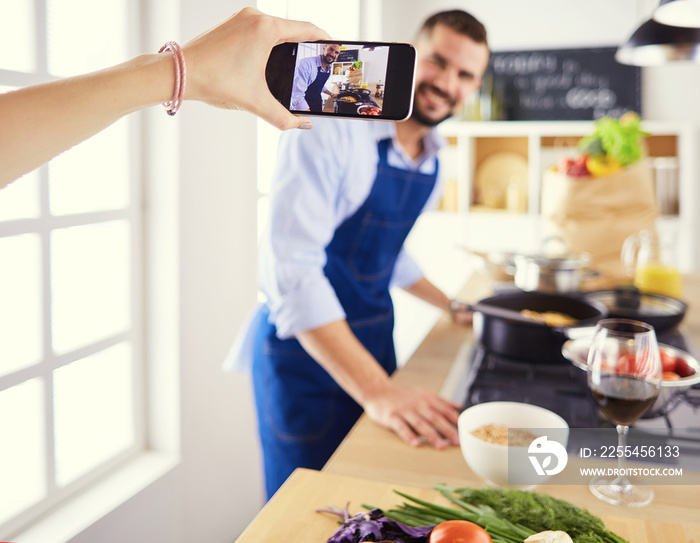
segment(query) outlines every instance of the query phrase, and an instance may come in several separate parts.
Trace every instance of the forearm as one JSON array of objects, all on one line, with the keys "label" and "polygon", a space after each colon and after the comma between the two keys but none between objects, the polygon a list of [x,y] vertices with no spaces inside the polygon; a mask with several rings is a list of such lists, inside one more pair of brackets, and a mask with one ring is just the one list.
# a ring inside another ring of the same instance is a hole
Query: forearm
[{"label": "forearm", "polygon": [[114,67],[97,72],[33,86],[0,95],[0,112],[3,128],[0,132],[0,187],[46,162],[55,156],[95,134],[127,114],[149,106],[170,100],[173,92],[174,69],[172,56],[168,53],[140,56]]},{"label": "forearm", "polygon": [[313,357],[350,396],[363,406],[372,398],[381,393],[381,390],[387,386],[389,378],[386,372],[356,337],[345,320],[341,320],[307,331],[297,334],[297,338],[306,351]]},{"label": "forearm", "polygon": [[404,288],[405,291],[432,305],[433,305],[445,311],[450,311],[450,299],[438,288],[425,278],[424,277],[415,282],[414,284]]},{"label": "forearm", "polygon": [[306,350],[331,376],[344,390],[360,404],[371,419],[395,432],[404,441],[417,447],[424,440],[434,447],[442,449],[449,443],[457,445],[459,441],[456,426],[459,406],[440,397],[427,389],[398,384],[390,378],[385,371],[353,334],[345,320],[334,322],[297,335],[298,340]]}]

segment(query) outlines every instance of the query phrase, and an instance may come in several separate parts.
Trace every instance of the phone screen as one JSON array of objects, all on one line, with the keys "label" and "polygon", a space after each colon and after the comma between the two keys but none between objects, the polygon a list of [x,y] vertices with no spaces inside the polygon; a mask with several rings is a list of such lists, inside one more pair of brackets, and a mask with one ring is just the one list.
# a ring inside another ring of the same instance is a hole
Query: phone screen
[{"label": "phone screen", "polygon": [[403,120],[409,116],[412,108],[415,61],[415,49],[409,44],[378,42],[328,42],[286,43],[273,48],[266,70],[267,83],[275,98],[293,113],[370,119]]}]

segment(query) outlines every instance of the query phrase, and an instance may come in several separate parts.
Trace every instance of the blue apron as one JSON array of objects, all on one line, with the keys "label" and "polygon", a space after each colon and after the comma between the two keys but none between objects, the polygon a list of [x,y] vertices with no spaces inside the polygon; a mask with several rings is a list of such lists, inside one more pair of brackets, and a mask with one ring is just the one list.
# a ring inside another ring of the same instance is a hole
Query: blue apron
[{"label": "blue apron", "polygon": [[305,95],[305,100],[309,106],[309,110],[313,112],[321,112],[323,104],[321,94],[323,92],[325,84],[330,76],[330,68],[328,72],[322,71],[322,66],[318,66],[318,73],[316,78],[307,88]]},{"label": "blue apron", "polygon": [[[358,339],[390,374],[397,368],[393,340],[394,313],[389,288],[395,262],[404,241],[434,188],[437,172],[429,174],[399,169],[388,164],[387,155],[390,140],[382,140],[378,145],[379,160],[376,178],[369,195],[359,209],[339,226],[326,249],[327,261],[324,271],[346,313],[348,324]],[[263,305],[253,324],[256,328],[253,381],[264,460],[266,490],[269,499],[297,466],[320,470],[362,413],[362,409],[302,347],[295,338],[283,340],[277,339],[275,326],[268,322],[269,310]]]}]

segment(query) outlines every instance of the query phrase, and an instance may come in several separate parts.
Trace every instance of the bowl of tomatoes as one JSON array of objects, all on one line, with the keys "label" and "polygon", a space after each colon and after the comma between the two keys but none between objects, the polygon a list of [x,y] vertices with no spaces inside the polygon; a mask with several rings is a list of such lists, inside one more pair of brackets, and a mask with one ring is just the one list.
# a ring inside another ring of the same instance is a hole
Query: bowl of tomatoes
[{"label": "bowl of tomatoes", "polygon": [[[661,391],[653,404],[641,418],[654,418],[668,414],[682,401],[687,390],[692,386],[700,383],[700,362],[689,353],[680,349],[664,344],[659,344],[659,349],[662,367],[662,378]],[[590,343],[590,338],[583,337],[566,341],[562,348],[562,354],[578,368],[587,371],[587,360]]]},{"label": "bowl of tomatoes", "polygon": [[378,106],[365,104],[366,105],[360,105],[357,110],[358,114],[362,115],[371,116],[381,116],[382,110]]}]

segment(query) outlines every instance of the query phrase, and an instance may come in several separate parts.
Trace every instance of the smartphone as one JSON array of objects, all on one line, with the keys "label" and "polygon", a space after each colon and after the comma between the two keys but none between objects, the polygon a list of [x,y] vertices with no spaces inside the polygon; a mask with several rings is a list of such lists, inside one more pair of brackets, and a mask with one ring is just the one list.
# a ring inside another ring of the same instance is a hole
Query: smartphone
[{"label": "smartphone", "polygon": [[412,111],[416,54],[412,45],[405,43],[346,41],[344,42],[320,41],[299,43],[284,43],[273,48],[266,67],[266,81],[272,93],[278,101],[293,113],[338,117],[399,121],[407,119]]}]

